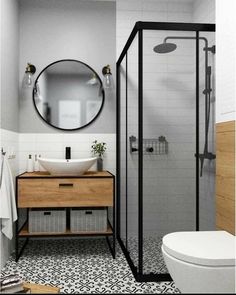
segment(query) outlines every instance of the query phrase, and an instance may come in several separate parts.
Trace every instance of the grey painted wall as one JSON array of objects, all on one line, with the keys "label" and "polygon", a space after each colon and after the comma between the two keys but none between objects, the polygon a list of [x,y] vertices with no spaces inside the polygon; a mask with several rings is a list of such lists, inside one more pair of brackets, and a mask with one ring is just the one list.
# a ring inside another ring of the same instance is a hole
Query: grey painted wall
[{"label": "grey painted wall", "polygon": [[1,128],[13,131],[18,131],[18,75],[19,45],[19,29],[18,6],[18,1],[14,0],[1,0],[1,121],[0,119],[1,125],[0,126]]},{"label": "grey painted wall", "polygon": [[[27,62],[33,63],[37,69],[36,75],[49,64],[57,60],[64,59],[74,59],[79,60],[88,64],[102,77],[101,71],[103,66],[107,64],[111,64],[114,79],[115,81],[116,41],[116,11],[115,2],[104,2],[65,0],[20,0],[20,66],[19,70],[20,76],[23,76],[25,66]],[[29,133],[57,133],[61,131],[49,126],[43,122],[36,112],[33,105],[31,92],[25,92],[21,94],[20,103],[20,117],[19,124],[20,132]],[[75,132],[80,133],[115,133],[115,90],[106,92],[104,108],[99,117],[92,124],[87,127]]]}]

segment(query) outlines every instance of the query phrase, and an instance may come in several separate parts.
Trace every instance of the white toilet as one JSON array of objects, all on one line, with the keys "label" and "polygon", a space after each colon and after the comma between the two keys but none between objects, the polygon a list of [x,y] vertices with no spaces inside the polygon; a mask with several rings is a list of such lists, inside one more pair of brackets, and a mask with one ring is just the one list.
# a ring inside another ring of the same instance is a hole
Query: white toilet
[{"label": "white toilet", "polygon": [[182,293],[235,293],[235,237],[226,231],[200,231],[198,232],[177,232],[168,234],[163,237],[162,251],[167,268],[177,287]]}]

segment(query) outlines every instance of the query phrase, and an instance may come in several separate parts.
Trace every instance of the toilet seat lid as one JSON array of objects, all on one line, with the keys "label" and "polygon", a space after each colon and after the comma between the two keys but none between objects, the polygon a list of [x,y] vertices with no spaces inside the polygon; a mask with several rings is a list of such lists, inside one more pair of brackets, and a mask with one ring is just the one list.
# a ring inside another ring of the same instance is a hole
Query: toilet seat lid
[{"label": "toilet seat lid", "polygon": [[178,259],[191,263],[208,266],[235,266],[235,236],[225,231],[200,231],[198,232],[177,232],[168,234],[163,237],[163,248],[169,255],[173,256]]}]

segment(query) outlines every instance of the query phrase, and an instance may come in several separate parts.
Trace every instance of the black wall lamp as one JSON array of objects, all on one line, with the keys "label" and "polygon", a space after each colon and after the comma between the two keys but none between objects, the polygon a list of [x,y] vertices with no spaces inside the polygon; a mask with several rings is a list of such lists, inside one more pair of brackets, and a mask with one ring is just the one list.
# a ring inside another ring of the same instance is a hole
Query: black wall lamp
[{"label": "black wall lamp", "polygon": [[104,77],[103,80],[103,87],[107,89],[111,89],[114,88],[114,83],[111,71],[110,65],[107,65],[103,67],[102,72]]},{"label": "black wall lamp", "polygon": [[36,71],[36,67],[30,63],[27,63],[27,65],[23,79],[22,86],[24,88],[29,88],[33,87],[34,81],[34,80],[33,76]]}]

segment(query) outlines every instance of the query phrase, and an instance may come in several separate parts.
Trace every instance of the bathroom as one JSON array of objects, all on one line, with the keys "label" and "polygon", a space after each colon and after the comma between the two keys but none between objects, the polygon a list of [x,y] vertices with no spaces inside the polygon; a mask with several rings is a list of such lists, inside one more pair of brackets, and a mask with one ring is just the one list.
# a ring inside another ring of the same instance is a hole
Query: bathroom
[{"label": "bathroom", "polygon": [[[132,0],[126,1],[66,0],[1,0],[1,146],[9,163],[13,178],[27,171],[28,155],[52,159],[65,159],[65,149],[70,146],[70,159],[92,158],[91,147],[95,140],[106,143],[106,150],[103,157],[103,169],[112,175],[114,198],[116,185],[116,197],[107,211],[114,231],[107,241],[102,237],[32,237],[15,263],[16,237],[9,241],[1,231],[1,275],[19,274],[23,281],[59,288],[61,293],[185,293],[176,282],[161,252],[162,238],[169,233],[189,231],[215,231],[219,229],[234,234],[234,179],[226,173],[227,182],[221,174],[217,180],[217,137],[222,145],[227,139],[232,148],[224,159],[227,170],[232,172],[234,160],[232,139],[227,137],[231,133],[235,118],[235,34],[234,27],[236,7],[234,1],[210,0]],[[98,79],[100,84],[105,84],[103,70],[109,64],[113,86],[102,90],[100,109],[94,119],[82,128],[78,126],[67,131],[46,122],[32,97],[33,87],[25,88],[21,84],[28,63],[34,64],[36,71],[33,75],[34,81],[46,67],[61,60],[71,60],[85,64]],[[140,93],[139,73],[140,65],[139,45],[140,39],[137,33],[121,60],[120,57],[136,22],[181,23],[188,24],[188,29],[169,28],[142,29],[143,52],[142,56],[143,74],[143,129],[139,117],[137,98]],[[206,124],[205,88],[206,84],[205,56],[203,37],[207,39],[209,48],[215,45],[216,52],[207,51],[208,65],[211,69],[209,124]],[[153,50],[169,36],[179,37],[167,41],[178,46],[173,52],[161,53]],[[201,160],[197,166],[195,153],[203,154],[206,142],[206,129],[208,129],[208,150],[216,159],[204,159],[201,177]],[[200,31],[197,39],[195,29],[188,30],[192,23],[216,24],[216,30]],[[27,211],[21,208],[18,213],[18,227],[23,223]],[[145,149],[143,156],[139,153],[140,127],[143,131],[142,138]],[[198,75],[199,108],[196,105],[196,79]],[[142,174],[143,180],[140,188],[140,163],[143,164]],[[143,206],[139,205],[142,188]],[[196,109],[200,117],[196,125]],[[98,170],[96,163],[89,170]],[[210,288],[199,291],[212,293]],[[140,212],[144,215],[140,226]],[[26,239],[19,239],[19,244],[24,243]],[[64,191],[68,192],[70,188],[65,186]],[[193,39],[182,40],[185,36]],[[224,132],[224,122],[228,129]],[[157,150],[161,143],[163,149]],[[130,153],[130,148],[137,149]],[[141,236],[140,227],[144,230]],[[196,65],[198,56],[198,72]]]}]

